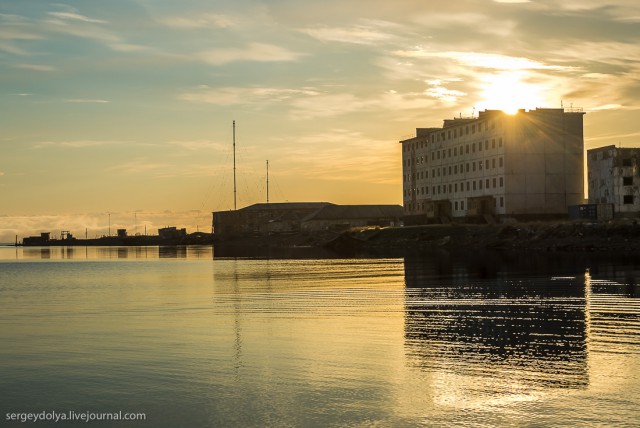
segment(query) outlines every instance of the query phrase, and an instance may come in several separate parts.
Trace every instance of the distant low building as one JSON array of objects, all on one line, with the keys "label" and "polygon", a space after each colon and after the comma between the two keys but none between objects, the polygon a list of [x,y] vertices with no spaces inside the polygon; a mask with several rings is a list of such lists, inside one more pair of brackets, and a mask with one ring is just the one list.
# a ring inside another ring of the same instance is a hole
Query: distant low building
[{"label": "distant low building", "polygon": [[351,227],[366,226],[383,226],[400,225],[403,213],[402,207],[398,205],[338,205],[325,202],[300,202],[296,203],[264,203],[256,204],[234,211],[213,212],[213,227],[215,235],[223,238],[235,236],[266,235],[273,233],[286,233],[309,232],[325,230],[343,230]]},{"label": "distant low building", "polygon": [[590,204],[613,204],[615,216],[627,216],[634,217],[640,215],[640,148],[620,148],[612,145],[589,150],[587,152],[588,192]]},{"label": "distant low building", "polygon": [[248,206],[237,210],[229,211],[213,212],[213,226],[214,234],[218,237],[226,237],[257,234],[262,235],[273,233],[288,233],[299,232],[302,219],[323,207],[332,204],[325,202],[287,202],[285,203],[260,203]]},{"label": "distant low building", "polygon": [[158,229],[158,236],[162,239],[172,240],[179,239],[186,237],[187,233],[186,228],[178,229],[175,227],[166,227],[164,228]]}]

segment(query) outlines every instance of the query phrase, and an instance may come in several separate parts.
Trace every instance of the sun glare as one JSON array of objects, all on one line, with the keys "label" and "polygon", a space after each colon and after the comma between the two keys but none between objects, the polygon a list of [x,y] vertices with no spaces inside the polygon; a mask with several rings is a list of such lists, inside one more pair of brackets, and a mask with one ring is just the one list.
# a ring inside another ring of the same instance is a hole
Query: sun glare
[{"label": "sun glare", "polygon": [[524,81],[527,76],[526,72],[520,71],[518,72],[508,72],[486,76],[482,81],[482,89],[480,96],[479,109],[484,109],[501,110],[508,114],[513,114],[517,113],[518,109],[532,109],[536,107],[543,107],[544,103],[540,94],[542,90],[541,86]]}]

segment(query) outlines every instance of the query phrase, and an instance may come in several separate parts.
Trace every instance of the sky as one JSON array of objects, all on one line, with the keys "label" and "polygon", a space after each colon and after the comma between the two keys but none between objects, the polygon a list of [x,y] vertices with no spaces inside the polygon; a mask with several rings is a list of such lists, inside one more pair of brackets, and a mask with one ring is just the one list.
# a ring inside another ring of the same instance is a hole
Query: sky
[{"label": "sky", "polygon": [[108,2],[0,0],[0,243],[46,231],[69,230],[77,236],[97,236],[126,227],[130,233],[157,233],[157,227],[175,226],[210,232],[212,211],[233,210],[233,120],[236,124],[237,207],[266,201],[267,159],[270,202],[325,201],[342,204],[402,204],[402,178],[399,140],[415,135],[415,128],[442,126],[442,119],[471,116],[482,110],[548,107],[583,108],[586,149],[607,145],[640,146],[640,4],[635,0],[496,0],[443,2],[336,0],[309,2],[286,0],[112,0]]}]

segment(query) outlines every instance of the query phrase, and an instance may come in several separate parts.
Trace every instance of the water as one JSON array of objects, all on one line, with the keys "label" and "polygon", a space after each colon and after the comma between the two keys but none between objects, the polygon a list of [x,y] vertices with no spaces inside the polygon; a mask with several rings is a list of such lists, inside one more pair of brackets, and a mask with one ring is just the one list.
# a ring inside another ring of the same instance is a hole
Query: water
[{"label": "water", "polygon": [[[209,247],[157,248],[4,248],[0,249],[0,417],[6,426],[25,426],[20,421],[7,421],[7,414],[51,412],[118,412],[145,413],[146,421],[91,422],[90,426],[216,427],[285,426],[637,426],[640,410],[640,289],[636,281],[640,266],[635,260],[570,257],[493,256],[455,257],[445,253],[396,258],[340,258],[234,259],[221,257]],[[35,426],[68,426],[42,421]]]}]

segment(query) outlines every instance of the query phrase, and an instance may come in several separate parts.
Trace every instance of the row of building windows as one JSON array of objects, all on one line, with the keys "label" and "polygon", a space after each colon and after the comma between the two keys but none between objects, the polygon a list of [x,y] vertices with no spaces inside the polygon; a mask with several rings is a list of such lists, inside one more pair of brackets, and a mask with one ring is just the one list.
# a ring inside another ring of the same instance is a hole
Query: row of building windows
[{"label": "row of building windows", "polygon": [[[417,211],[419,210],[424,212],[426,209],[426,205],[425,201],[420,203],[411,203],[405,204],[405,208],[407,208],[411,211]],[[454,211],[465,211],[465,201],[463,200],[461,201],[453,201],[453,207]],[[499,198],[495,198],[495,207],[498,208],[498,207],[503,208],[504,206],[504,197],[500,196]]]},{"label": "row of building windows", "polygon": [[[483,165],[485,170],[500,168],[504,166],[503,156],[499,158],[487,159],[469,163],[452,165],[445,167],[431,169],[431,178],[443,177],[465,173],[474,172],[483,170]],[[429,169],[412,174],[405,175],[405,181],[411,181],[412,176],[414,180],[429,179]]]},{"label": "row of building windows", "polygon": [[[482,132],[482,128],[484,127],[484,131],[488,131],[489,128],[494,129],[496,128],[496,122],[491,120],[491,123],[487,122],[477,124],[468,125],[463,128],[462,127],[458,127],[435,133],[431,133],[431,142],[442,141],[449,139],[460,137],[464,135],[474,134],[477,132]],[[426,141],[417,142],[406,144],[404,150],[409,151],[420,148],[424,148],[427,143]],[[502,123],[498,121],[498,127],[502,127]]]},{"label": "row of building windows", "polygon": [[[443,194],[452,193],[481,190],[486,189],[501,187],[500,188],[504,187],[504,177],[499,177],[499,179],[495,178],[490,179],[469,181],[445,185],[431,186],[431,195],[438,195]],[[424,186],[419,188],[414,189],[415,195],[429,195],[430,186]],[[409,198],[411,195],[410,190],[405,190],[404,194],[405,198]]]},{"label": "row of building windows", "polygon": [[[463,146],[433,151],[431,153],[431,161],[439,160],[454,157],[462,156],[470,153],[483,152],[483,146],[485,151],[489,150],[489,140],[485,140],[484,143],[482,142],[467,144]],[[429,158],[429,155],[417,157],[415,160],[415,164],[417,165],[428,162]],[[503,148],[503,141],[501,137],[497,141],[497,148]],[[491,139],[491,149],[496,149],[496,139]],[[413,159],[409,158],[406,161],[406,166],[411,166],[412,160]]]}]

